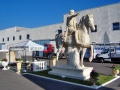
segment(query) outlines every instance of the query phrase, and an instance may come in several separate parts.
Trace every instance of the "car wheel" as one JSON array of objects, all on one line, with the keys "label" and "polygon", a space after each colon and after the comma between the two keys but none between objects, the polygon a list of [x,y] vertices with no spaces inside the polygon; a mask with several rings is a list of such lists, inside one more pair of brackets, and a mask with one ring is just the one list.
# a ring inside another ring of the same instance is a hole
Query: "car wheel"
[{"label": "car wheel", "polygon": [[102,58],[100,59],[99,60],[100,63],[104,63],[104,59]]}]

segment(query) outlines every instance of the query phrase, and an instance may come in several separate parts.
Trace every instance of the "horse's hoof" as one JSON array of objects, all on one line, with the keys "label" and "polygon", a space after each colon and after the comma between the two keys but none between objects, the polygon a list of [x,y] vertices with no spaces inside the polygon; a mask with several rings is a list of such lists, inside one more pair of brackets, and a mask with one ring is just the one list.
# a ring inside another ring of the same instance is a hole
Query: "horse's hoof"
[{"label": "horse's hoof", "polygon": [[84,68],[84,65],[80,66],[83,68]]},{"label": "horse's hoof", "polygon": [[80,68],[84,68],[84,65],[80,65]]},{"label": "horse's hoof", "polygon": [[82,69],[82,67],[80,66],[76,66],[77,69]]},{"label": "horse's hoof", "polygon": [[89,60],[91,63],[93,59],[93,57],[90,57]]}]

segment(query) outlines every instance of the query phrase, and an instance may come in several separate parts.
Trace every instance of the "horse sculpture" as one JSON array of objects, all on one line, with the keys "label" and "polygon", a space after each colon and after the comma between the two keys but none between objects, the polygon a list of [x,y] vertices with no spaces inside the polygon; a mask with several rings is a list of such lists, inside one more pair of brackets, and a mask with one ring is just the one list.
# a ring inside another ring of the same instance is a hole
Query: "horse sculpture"
[{"label": "horse sculpture", "polygon": [[[55,36],[56,44],[57,50],[58,48],[57,54],[57,58],[56,62],[57,64],[59,54],[62,48],[65,47],[65,56],[67,60],[67,64],[69,61],[69,57],[67,55],[68,51],[68,47],[74,48],[74,46],[76,50],[77,49],[76,51],[78,51],[78,54],[81,47],[82,48],[82,52],[80,60],[80,64],[79,63],[78,60],[75,64],[78,69],[79,67],[79,65],[81,66],[80,67],[84,67],[83,62],[83,58],[85,54],[86,50],[86,48],[90,48],[90,56],[89,61],[91,62],[93,58],[93,45],[90,44],[90,41],[88,31],[90,27],[91,30],[95,30],[93,16],[92,14],[88,14],[86,15],[81,18],[77,28],[78,28],[77,31],[76,36],[77,34],[78,40],[80,42],[76,43],[78,42],[75,42],[75,34],[70,35],[69,34],[65,43],[63,40],[64,34],[61,33],[61,34]],[[74,62],[76,60],[75,58]]]}]

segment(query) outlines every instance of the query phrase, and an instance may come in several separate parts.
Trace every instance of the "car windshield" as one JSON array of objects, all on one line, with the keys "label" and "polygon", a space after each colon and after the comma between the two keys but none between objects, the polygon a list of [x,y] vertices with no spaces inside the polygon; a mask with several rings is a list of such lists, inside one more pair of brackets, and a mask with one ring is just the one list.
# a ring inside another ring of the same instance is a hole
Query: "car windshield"
[{"label": "car windshield", "polygon": [[102,53],[103,54],[108,53],[109,49],[104,49]]},{"label": "car windshield", "polygon": [[111,53],[115,53],[115,49],[113,47],[111,50]]}]

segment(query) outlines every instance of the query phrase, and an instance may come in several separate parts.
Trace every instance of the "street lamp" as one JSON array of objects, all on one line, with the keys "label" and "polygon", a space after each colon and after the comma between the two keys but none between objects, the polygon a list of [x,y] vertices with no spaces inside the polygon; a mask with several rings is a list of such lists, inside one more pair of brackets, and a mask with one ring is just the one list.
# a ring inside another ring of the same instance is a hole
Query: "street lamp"
[{"label": "street lamp", "polygon": [[12,49],[13,48],[9,48],[9,62],[8,66],[10,67],[10,53]]}]

